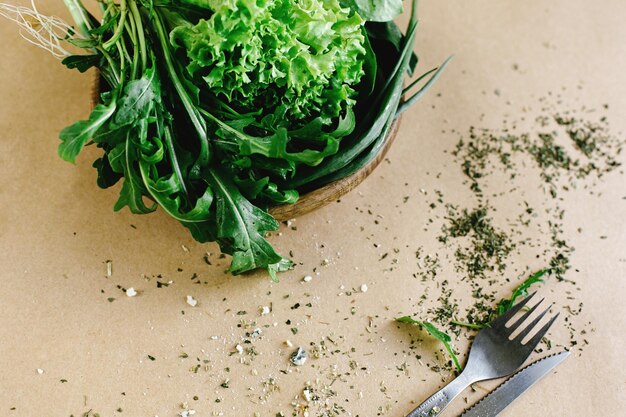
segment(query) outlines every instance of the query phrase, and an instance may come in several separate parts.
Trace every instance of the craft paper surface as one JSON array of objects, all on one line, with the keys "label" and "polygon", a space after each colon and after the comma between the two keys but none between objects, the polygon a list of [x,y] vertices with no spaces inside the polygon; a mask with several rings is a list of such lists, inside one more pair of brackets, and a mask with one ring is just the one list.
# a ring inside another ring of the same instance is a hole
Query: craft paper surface
[{"label": "craft paper surface", "polygon": [[[198,416],[292,416],[294,402],[307,403],[303,390],[308,382],[329,404],[310,408],[311,417],[335,409],[340,416],[403,416],[453,376],[448,372],[434,372],[431,367],[446,362],[439,344],[415,328],[392,321],[405,314],[428,320],[429,310],[439,305],[436,282],[413,278],[418,268],[415,251],[438,252],[437,230],[428,224],[434,214],[429,205],[437,189],[460,205],[473,205],[462,172],[449,153],[470,126],[501,127],[503,119],[529,121],[541,114],[541,98],[549,97],[556,108],[603,109],[615,136],[626,130],[626,25],[625,1],[423,0],[418,7],[421,20],[416,42],[422,72],[439,64],[451,53],[456,58],[433,90],[405,114],[398,136],[386,160],[363,184],[340,201],[283,226],[270,242],[298,263],[295,270],[282,274],[277,285],[262,273],[234,278],[224,272],[230,260],[220,258],[217,246],[196,244],[185,229],[161,211],[143,217],[111,210],[120,189],[98,190],[91,164],[99,153],[92,147],[80,155],[75,166],[57,158],[58,132],[71,122],[88,117],[93,74],[66,70],[57,60],[22,40],[11,21],[0,21],[0,416],[80,416],[91,410],[101,416],[174,416],[183,412],[182,402]],[[566,278],[576,284],[550,280],[538,291],[573,321],[581,346],[574,346],[572,356],[503,414],[516,417],[549,416],[622,415],[626,400],[622,361],[626,322],[626,181],[621,167],[588,187],[562,195],[564,234],[575,249]],[[459,415],[465,406],[478,400],[495,383],[485,383],[456,401],[444,415]],[[570,344],[571,332],[562,318],[549,333],[553,352]],[[530,249],[509,258],[517,267],[542,268]],[[61,2],[38,1],[40,12],[70,19]],[[509,294],[521,272],[512,268],[502,275],[501,296]],[[310,352],[304,366],[292,366],[289,355],[300,345]],[[512,193],[509,203],[498,200],[497,214],[518,211],[519,199]],[[440,259],[448,282],[460,280],[451,259]],[[541,201],[545,192],[529,180],[526,195]],[[464,360],[469,342],[463,337],[452,340]],[[458,304],[471,303],[472,294],[454,292]],[[124,291],[132,287],[139,294],[129,298]],[[186,302],[189,294],[198,302],[194,308]]]}]

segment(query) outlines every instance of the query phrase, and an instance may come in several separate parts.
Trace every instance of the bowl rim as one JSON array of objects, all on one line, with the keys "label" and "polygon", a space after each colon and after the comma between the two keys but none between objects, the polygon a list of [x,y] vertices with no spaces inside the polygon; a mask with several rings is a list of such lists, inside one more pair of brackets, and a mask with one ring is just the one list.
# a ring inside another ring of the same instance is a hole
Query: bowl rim
[{"label": "bowl rim", "polygon": [[376,168],[385,158],[398,133],[402,116],[398,116],[392,123],[379,152],[373,159],[360,169],[354,173],[348,176],[332,182],[321,187],[301,195],[295,203],[291,204],[279,205],[270,207],[269,212],[273,217],[279,221],[283,221],[295,218],[311,212],[338,200],[362,183]]}]

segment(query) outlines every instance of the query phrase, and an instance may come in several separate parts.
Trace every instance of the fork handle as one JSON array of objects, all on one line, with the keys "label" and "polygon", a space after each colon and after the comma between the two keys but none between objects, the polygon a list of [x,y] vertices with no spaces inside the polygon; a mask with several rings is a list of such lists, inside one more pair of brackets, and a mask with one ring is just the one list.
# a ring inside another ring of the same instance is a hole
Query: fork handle
[{"label": "fork handle", "polygon": [[408,417],[434,417],[440,415],[443,410],[448,406],[450,402],[462,392],[466,388],[474,382],[467,377],[462,372],[462,374],[427,399],[415,409],[405,416]]}]

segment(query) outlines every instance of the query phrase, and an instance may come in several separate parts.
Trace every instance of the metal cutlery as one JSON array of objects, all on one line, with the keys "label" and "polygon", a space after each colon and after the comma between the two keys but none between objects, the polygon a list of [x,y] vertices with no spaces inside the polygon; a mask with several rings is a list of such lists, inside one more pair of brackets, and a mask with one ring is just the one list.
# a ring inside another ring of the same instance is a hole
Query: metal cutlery
[{"label": "metal cutlery", "polygon": [[528,389],[551,371],[569,356],[571,352],[563,351],[562,352],[537,360],[512,376],[481,400],[463,413],[460,417],[496,417],[517,398]]},{"label": "metal cutlery", "polygon": [[[540,321],[548,313],[549,308],[542,312],[526,326],[522,328],[522,324],[532,315],[543,301],[543,299],[533,306],[511,325],[507,327],[506,324],[534,297],[535,292],[491,322],[489,326],[481,330],[477,335],[472,345],[466,365],[463,371],[458,377],[426,400],[405,417],[436,417],[448,406],[451,401],[470,385],[480,381],[504,377],[512,374],[520,368],[557,318],[558,314],[554,316],[526,343],[521,342],[532,332]],[[511,335],[517,330],[522,330],[517,336],[511,339]]]}]

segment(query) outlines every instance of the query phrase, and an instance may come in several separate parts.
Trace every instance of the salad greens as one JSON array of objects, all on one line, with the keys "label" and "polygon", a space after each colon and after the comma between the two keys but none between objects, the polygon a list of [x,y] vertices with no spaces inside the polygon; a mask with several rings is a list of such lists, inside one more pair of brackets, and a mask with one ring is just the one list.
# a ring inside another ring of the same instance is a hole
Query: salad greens
[{"label": "salad greens", "polygon": [[[404,35],[392,20],[402,12],[402,0],[98,0],[102,17],[97,20],[79,0],[63,0],[75,21],[75,27],[59,25],[49,31],[56,44],[49,46],[68,68],[84,71],[96,67],[102,79],[100,101],[87,120],[81,120],[60,131],[59,157],[73,163],[85,145],[95,145],[103,151],[93,165],[97,169],[99,187],[106,188],[122,182],[115,210],[127,209],[142,215],[160,208],[189,229],[194,238],[201,242],[216,241],[224,253],[232,255],[230,273],[237,274],[265,267],[273,277],[292,266],[266,240],[267,233],[278,229],[279,223],[266,211],[270,206],[294,203],[301,194],[353,173],[377,155],[396,117],[424,94],[446,65],[428,72],[405,89],[405,77],[412,75],[418,60],[413,51],[417,20],[414,0],[407,29]],[[84,52],[72,55],[60,46],[60,40]],[[409,98],[405,95],[420,82],[422,87]],[[34,11],[33,16],[41,22],[48,18]]]}]

